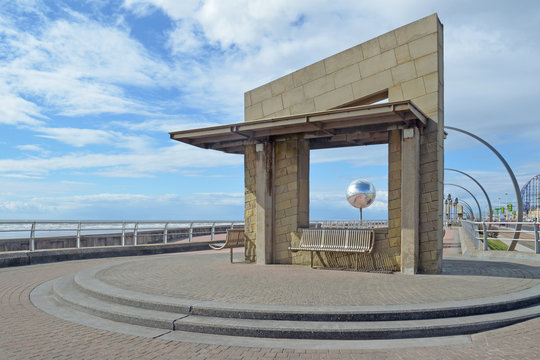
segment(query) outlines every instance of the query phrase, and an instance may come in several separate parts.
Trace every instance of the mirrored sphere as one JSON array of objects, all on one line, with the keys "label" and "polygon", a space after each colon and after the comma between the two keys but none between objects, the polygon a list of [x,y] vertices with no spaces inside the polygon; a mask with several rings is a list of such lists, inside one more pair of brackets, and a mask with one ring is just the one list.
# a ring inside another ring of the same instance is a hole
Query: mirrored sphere
[{"label": "mirrored sphere", "polygon": [[347,189],[346,196],[348,201],[353,207],[358,208],[366,208],[370,206],[374,201],[376,196],[376,190],[374,186],[368,181],[364,179],[358,179],[350,183]]}]

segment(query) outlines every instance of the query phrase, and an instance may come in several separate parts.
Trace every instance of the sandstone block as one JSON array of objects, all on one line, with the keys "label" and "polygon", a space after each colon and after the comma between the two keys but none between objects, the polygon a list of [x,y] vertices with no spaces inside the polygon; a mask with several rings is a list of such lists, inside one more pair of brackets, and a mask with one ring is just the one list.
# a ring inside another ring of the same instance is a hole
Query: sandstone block
[{"label": "sandstone block", "polygon": [[394,50],[390,50],[381,54],[364,60],[359,63],[360,74],[362,78],[366,78],[370,76],[391,68],[397,65],[397,63],[395,55]]},{"label": "sandstone block", "polygon": [[398,84],[388,89],[388,98],[390,102],[399,101],[404,100],[403,94],[401,88],[401,84]]},{"label": "sandstone block", "polygon": [[324,61],[320,61],[297,71],[292,74],[295,88],[297,87],[324,76],[326,75],[326,73],[324,65]]},{"label": "sandstone block", "polygon": [[288,74],[288,75],[282,77],[276,80],[275,80],[270,83],[272,95],[275,96],[283,93],[288,90],[290,90],[294,88],[294,83],[292,74]]},{"label": "sandstone block", "polygon": [[358,62],[364,59],[361,46],[359,45],[334,55],[324,60],[327,75],[333,73],[340,69],[350,65]]},{"label": "sandstone block", "polygon": [[[419,39],[409,42],[409,50],[412,57],[416,59],[432,53],[437,53],[438,48],[437,45],[437,35],[435,29],[431,34],[427,34],[427,35]],[[437,60],[435,57],[434,62],[437,67]]]},{"label": "sandstone block", "polygon": [[335,78],[334,77],[335,87],[337,88],[341,87],[361,79],[360,71],[357,63],[352,65],[348,66],[339,70],[334,74]]},{"label": "sandstone block", "polygon": [[254,89],[249,92],[250,94],[252,104],[256,104],[263,101],[264,100],[269,98],[272,97],[272,93],[271,86],[270,84],[266,84]]},{"label": "sandstone block", "polygon": [[423,79],[421,78],[417,78],[412,80],[401,83],[402,87],[403,95],[405,99],[412,99],[420,97],[426,94],[425,88],[424,86]]},{"label": "sandstone block", "polygon": [[406,44],[398,47],[394,50],[396,58],[397,64],[401,64],[410,61],[412,59],[410,54],[408,44]]},{"label": "sandstone block", "polygon": [[283,104],[282,100],[281,95],[279,95],[263,100],[262,104],[263,112],[263,116],[267,116],[278,111],[283,110]]},{"label": "sandstone block", "polygon": [[351,84],[353,91],[355,99],[359,99],[370,95],[386,89],[394,85],[392,80],[391,71],[387,70],[377,74],[364,78]]},{"label": "sandstone block", "polygon": [[333,76],[325,76],[318,79],[309,82],[304,85],[304,93],[307,98],[314,98],[319,95],[326,93],[335,89],[334,80]]},{"label": "sandstone block", "polygon": [[397,40],[393,31],[392,31],[378,37],[379,45],[382,53],[383,52],[392,49],[396,48],[397,46]]},{"label": "sandstone block", "polygon": [[362,52],[364,56],[365,59],[367,59],[380,54],[381,52],[380,46],[379,43],[378,38],[377,38],[370,40],[362,44],[361,43]]},{"label": "sandstone block", "polygon": [[438,67],[437,58],[437,53],[433,53],[416,59],[415,58],[414,63],[418,76],[421,76],[436,72],[437,72],[437,65]]},{"label": "sandstone block", "polygon": [[303,103],[306,99],[304,92],[304,88],[301,86],[285,91],[282,95],[282,99],[284,107],[290,107],[293,105]]},{"label": "sandstone block", "polygon": [[405,63],[404,63],[395,67],[391,69],[393,81],[395,85],[396,84],[407,81],[411,80],[417,77],[417,72],[415,68],[415,62],[410,61]]},{"label": "sandstone block", "polygon": [[250,121],[259,119],[263,118],[263,113],[262,106],[261,102],[253,105],[246,108],[245,109],[245,121]]},{"label": "sandstone block", "polygon": [[394,29],[398,45],[402,45],[420,38],[424,37],[424,36],[437,31],[438,25],[438,20],[436,14],[431,15],[426,17],[418,20],[412,23],[399,28],[395,30]]},{"label": "sandstone block", "polygon": [[350,85],[348,85],[316,97],[314,100],[315,106],[316,111],[323,110],[327,110],[346,103],[351,102],[354,98],[352,89]]}]

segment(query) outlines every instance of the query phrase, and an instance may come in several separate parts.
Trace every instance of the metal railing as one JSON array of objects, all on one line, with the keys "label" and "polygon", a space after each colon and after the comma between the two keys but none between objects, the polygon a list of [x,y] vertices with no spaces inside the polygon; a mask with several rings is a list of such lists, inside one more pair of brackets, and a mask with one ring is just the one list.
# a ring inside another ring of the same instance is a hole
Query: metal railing
[{"label": "metal railing", "polygon": [[386,220],[331,220],[321,220],[317,221],[310,221],[310,228],[328,228],[343,229],[366,228],[383,228],[388,227],[388,221]]},{"label": "metal railing", "polygon": [[231,228],[243,226],[244,221],[173,221],[169,220],[149,221],[133,221],[128,221],[0,221],[0,245],[16,241],[27,241],[28,250],[32,251],[36,250],[36,241],[47,239],[61,239],[71,238],[75,239],[74,247],[81,248],[81,239],[85,238],[108,237],[119,237],[120,243],[115,245],[125,246],[128,236],[132,245],[139,245],[139,237],[143,234],[147,236],[152,235],[154,240],[157,236],[164,244],[168,243],[171,234],[186,238],[191,242],[194,236],[203,235],[210,235],[210,240],[214,240],[217,233],[225,233],[227,228]]},{"label": "metal railing", "polygon": [[537,254],[540,254],[540,234],[539,223],[535,221],[531,222],[474,222],[463,220],[461,222],[463,228],[467,233],[477,249],[489,250],[489,240],[499,240],[510,243],[514,240],[513,236],[517,228],[522,227],[518,230],[520,235],[518,242],[525,246],[524,251],[533,251]]}]

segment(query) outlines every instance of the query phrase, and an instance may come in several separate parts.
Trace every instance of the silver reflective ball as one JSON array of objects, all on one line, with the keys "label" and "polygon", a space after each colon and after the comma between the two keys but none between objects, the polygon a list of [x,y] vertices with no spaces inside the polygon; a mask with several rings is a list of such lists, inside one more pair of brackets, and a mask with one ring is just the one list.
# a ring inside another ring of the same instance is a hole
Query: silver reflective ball
[{"label": "silver reflective ball", "polygon": [[346,196],[348,201],[353,207],[358,208],[366,208],[370,206],[374,201],[376,197],[376,190],[374,186],[368,181],[364,179],[358,179],[350,183],[347,189]]}]

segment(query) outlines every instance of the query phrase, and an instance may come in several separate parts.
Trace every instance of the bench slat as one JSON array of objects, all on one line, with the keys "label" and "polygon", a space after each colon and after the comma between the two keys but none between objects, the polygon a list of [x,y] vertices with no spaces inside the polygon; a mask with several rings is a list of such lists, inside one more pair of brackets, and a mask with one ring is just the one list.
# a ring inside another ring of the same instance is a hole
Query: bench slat
[{"label": "bench slat", "polygon": [[327,251],[368,253],[372,251],[375,235],[373,230],[351,229],[303,229],[301,238],[298,247],[288,247],[293,251]]}]

